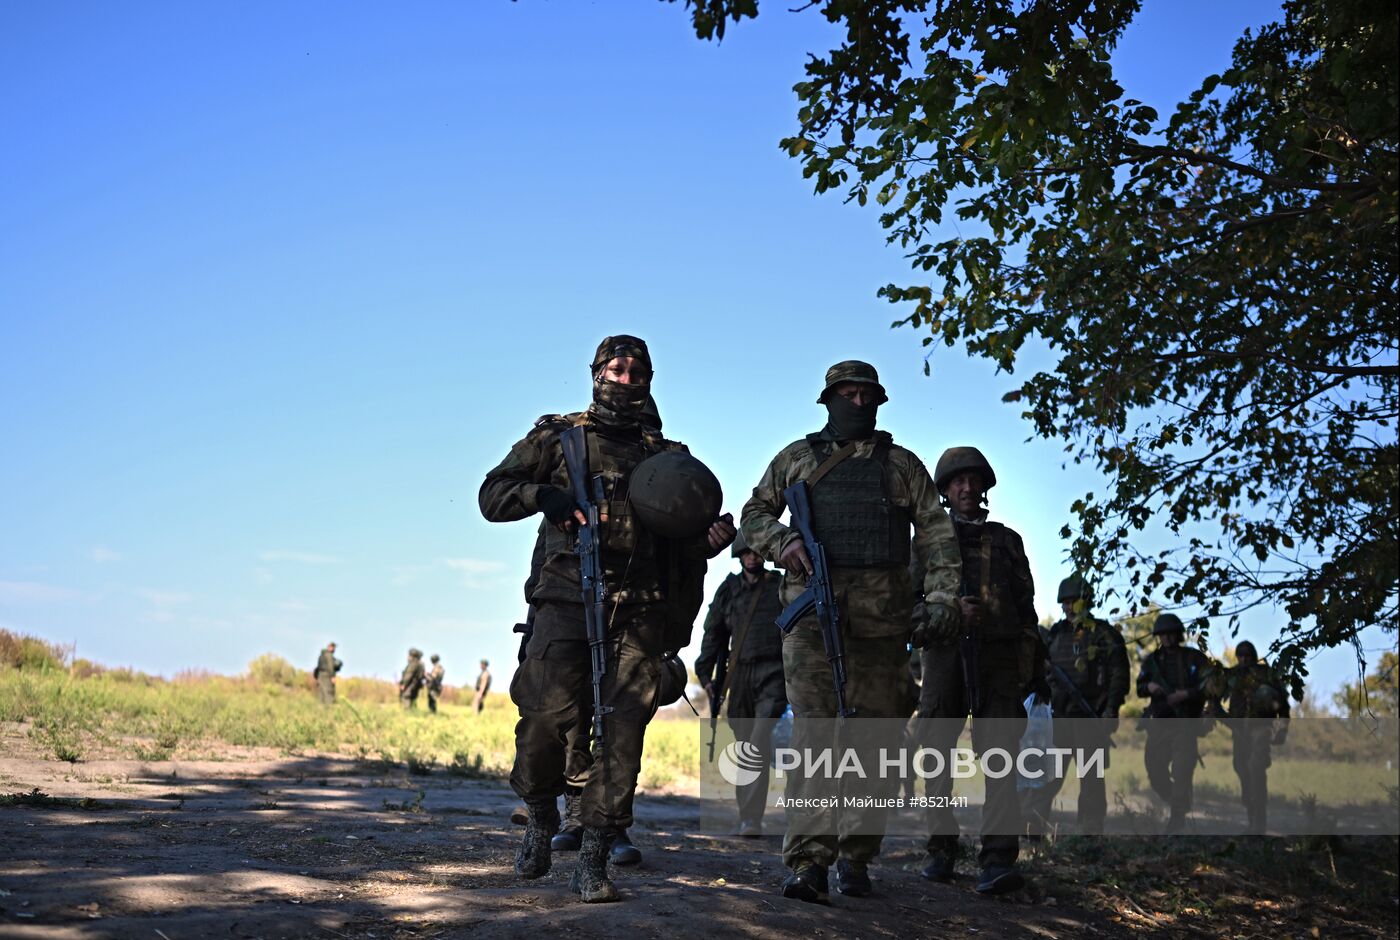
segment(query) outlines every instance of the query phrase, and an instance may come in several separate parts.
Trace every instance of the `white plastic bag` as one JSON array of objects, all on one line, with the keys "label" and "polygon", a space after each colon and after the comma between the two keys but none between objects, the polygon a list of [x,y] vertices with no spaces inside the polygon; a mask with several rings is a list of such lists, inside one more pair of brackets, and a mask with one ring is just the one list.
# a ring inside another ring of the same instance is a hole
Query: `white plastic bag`
[{"label": "white plastic bag", "polygon": [[1054,762],[1050,760],[1047,753],[1053,746],[1053,713],[1049,700],[1039,701],[1033,693],[1025,699],[1024,705],[1027,715],[1026,727],[1020,742],[1020,748],[1024,755],[1017,762],[1017,792],[1037,789],[1046,785],[1053,779]]}]

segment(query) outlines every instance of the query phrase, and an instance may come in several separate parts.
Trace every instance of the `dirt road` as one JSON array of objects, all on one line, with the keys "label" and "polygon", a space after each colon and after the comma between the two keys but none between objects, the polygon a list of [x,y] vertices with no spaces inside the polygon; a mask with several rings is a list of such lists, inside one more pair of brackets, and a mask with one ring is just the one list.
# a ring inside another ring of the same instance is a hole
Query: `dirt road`
[{"label": "dirt road", "polygon": [[438,772],[424,776],[329,757],[186,762],[93,761],[73,765],[24,757],[0,758],[0,793],[9,794],[0,810],[0,937],[282,938],[503,937],[709,937],[894,938],[967,936],[1044,938],[1122,934],[1122,924],[1033,890],[1006,901],[979,898],[966,878],[952,886],[932,885],[917,877],[922,851],[915,839],[892,839],[875,869],[876,895],[862,900],[835,895],[828,909],[785,900],[776,892],[783,876],[776,838],[743,840],[691,835],[699,810],[684,797],[639,797],[634,839],[646,855],[640,867],[615,870],[622,903],[584,906],[566,888],[574,855],[558,855],[553,873],[525,884],[511,870],[519,830],[508,821],[514,798],[501,781],[460,779]]}]

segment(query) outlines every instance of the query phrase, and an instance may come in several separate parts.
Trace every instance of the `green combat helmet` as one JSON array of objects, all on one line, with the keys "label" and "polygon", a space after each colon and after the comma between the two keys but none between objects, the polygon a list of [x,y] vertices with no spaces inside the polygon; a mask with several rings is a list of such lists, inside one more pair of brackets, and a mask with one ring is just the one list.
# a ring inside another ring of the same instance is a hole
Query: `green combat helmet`
[{"label": "green combat helmet", "polygon": [[705,533],[717,517],[722,503],[722,490],[718,479],[700,460],[683,451],[666,451],[647,458],[634,468],[629,485],[629,498],[638,519],[649,531],[666,538],[691,538]]},{"label": "green combat helmet", "polygon": [[1176,633],[1185,634],[1185,627],[1180,617],[1172,613],[1163,613],[1158,616],[1153,627],[1151,635],[1155,636],[1168,635]]},{"label": "green combat helmet", "polygon": [[960,473],[971,470],[980,473],[984,479],[988,490],[996,485],[996,476],[990,464],[978,448],[967,446],[960,446],[946,449],[936,464],[934,480],[938,493],[943,494],[952,478]]},{"label": "green combat helmet", "polygon": [[409,657],[416,659],[421,659],[422,655],[422,651],[416,648],[410,648],[408,652]]},{"label": "green combat helmet", "polygon": [[741,532],[737,532],[735,539],[731,547],[731,556],[737,558],[741,556],[743,552],[750,550],[746,540]]},{"label": "green combat helmet", "polygon": [[1082,600],[1086,606],[1092,603],[1093,593],[1091,588],[1080,574],[1076,572],[1063,580],[1058,587],[1057,602],[1061,603],[1074,600]]},{"label": "green combat helmet", "polygon": [[662,707],[672,704],[683,697],[685,688],[688,682],[688,672],[677,654],[670,654],[663,658],[658,697],[658,706]]},{"label": "green combat helmet", "polygon": [[859,360],[845,360],[830,367],[825,373],[825,385],[816,402],[820,404],[825,403],[826,397],[833,387],[844,382],[854,382],[874,385],[879,391],[879,405],[889,400],[886,391],[879,380],[878,373],[873,365]]}]

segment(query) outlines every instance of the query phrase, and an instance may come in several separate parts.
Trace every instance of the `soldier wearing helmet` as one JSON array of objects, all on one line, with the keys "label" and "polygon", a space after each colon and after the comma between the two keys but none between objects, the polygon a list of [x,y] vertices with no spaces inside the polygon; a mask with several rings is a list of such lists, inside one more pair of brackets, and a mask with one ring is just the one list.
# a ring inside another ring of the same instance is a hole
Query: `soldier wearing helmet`
[{"label": "soldier wearing helmet", "polygon": [[426,681],[424,665],[422,661],[422,651],[416,648],[410,648],[408,652],[408,660],[401,676],[398,687],[401,705],[406,709],[416,708],[417,698]]},{"label": "soldier wearing helmet", "polygon": [[[782,642],[786,693],[794,713],[793,748],[855,753],[864,766],[877,767],[880,747],[897,752],[912,705],[906,676],[914,601],[922,595],[926,612],[913,637],[918,643],[956,634],[961,617],[956,595],[961,568],[955,531],[937,497],[932,478],[918,457],[876,429],[877,409],[889,399],[873,365],[849,359],[829,368],[818,401],[826,410],[825,427],[783,448],[767,466],[742,513],[742,534],[755,553],[787,569],[779,597],[788,604],[804,590],[812,565],[799,532],[784,523],[785,489],[801,480],[809,485],[814,531],[824,546],[841,617],[845,648],[846,701],[860,719],[836,722],[836,696],[817,618],[813,613],[796,621]],[[837,890],[855,898],[871,893],[868,863],[879,851],[887,819],[885,806],[854,806],[844,799],[871,792],[861,781],[789,774],[786,796],[818,808],[790,809],[782,856],[791,873],[781,889],[786,897],[820,903],[828,901],[828,868],[835,863]],[[823,808],[819,801],[835,795],[841,810]],[[911,576],[911,554],[922,561]]]},{"label": "soldier wearing helmet", "polygon": [[[993,747],[1015,755],[1027,721],[1023,699],[1040,678],[1043,648],[1037,627],[1032,576],[1021,537],[1014,530],[988,519],[987,494],[997,481],[993,468],[977,448],[964,446],[946,449],[935,467],[934,483],[955,525],[962,561],[962,579],[959,596],[963,627],[962,635],[927,644],[921,651],[922,683],[917,731],[919,744],[944,755],[953,751],[970,714],[973,748],[981,753]],[[991,894],[1016,890],[1024,881],[1015,867],[1022,824],[1015,774],[986,778],[977,892]],[[925,779],[929,801],[928,861],[920,874],[932,881],[951,881],[958,852],[959,825],[948,800],[952,793],[951,765],[944,763],[939,774]]]},{"label": "soldier wearing helmet", "polygon": [[592,402],[584,412],[546,416],[487,474],[479,493],[479,506],[487,521],[508,522],[541,514],[545,517],[543,564],[529,600],[535,612],[525,658],[512,680],[511,697],[520,710],[511,785],[528,807],[528,823],[514,863],[518,876],[535,879],[551,870],[552,839],[560,827],[557,799],[565,790],[569,746],[592,716],[591,671],[576,545],[577,528],[588,521],[575,500],[560,437],[567,429],[583,427],[590,480],[601,487],[598,533],[609,639],[603,694],[606,756],[589,769],[579,795],[583,831],[572,885],[585,902],[610,901],[620,897],[606,870],[610,850],[620,831],[630,826],[645,727],[657,708],[666,654],[685,646],[700,602],[706,560],[732,542],[735,528],[724,518],[713,519],[700,531],[679,539],[652,532],[637,522],[628,496],[632,473],[647,457],[685,447],[662,437],[646,413],[652,392],[653,366],[647,344],[633,335],[605,337],[591,360]]},{"label": "soldier wearing helmet", "polygon": [[762,556],[748,547],[741,534],[732,545],[732,555],[740,561],[740,572],[729,575],[716,590],[706,618],[699,657],[694,672],[713,704],[722,693],[727,703],[727,720],[736,740],[754,744],[763,756],[757,780],[736,788],[739,817],[737,834],[747,837],[761,836],[773,747],[773,730],[787,708],[781,634],[774,622],[784,608],[778,594],[782,576],[766,567]]},{"label": "soldier wearing helmet", "polygon": [[[1047,640],[1048,652],[1047,675],[1053,719],[1054,746],[1069,748],[1078,753],[1097,755],[1102,750],[1102,767],[1108,768],[1110,738],[1117,729],[1121,706],[1128,693],[1131,676],[1125,642],[1120,632],[1107,622],[1092,615],[1093,593],[1085,579],[1077,571],[1062,581],[1056,594],[1064,617],[1051,627]],[[1076,824],[1083,834],[1102,834],[1107,813],[1106,780],[1096,772],[1080,777]],[[1064,775],[1047,777],[1041,786],[1025,790],[1025,808],[1030,832],[1040,834],[1046,831],[1054,799],[1063,785]]]},{"label": "soldier wearing helmet", "polygon": [[1152,635],[1159,638],[1159,648],[1145,658],[1136,683],[1137,695],[1150,700],[1143,717],[1147,733],[1144,761],[1152,790],[1171,807],[1166,831],[1170,834],[1182,832],[1192,804],[1194,773],[1199,760],[1198,739],[1203,730],[1202,717],[1205,700],[1205,685],[1213,669],[1212,661],[1202,651],[1185,645],[1185,625],[1175,613],[1161,613],[1154,624]]},{"label": "soldier wearing helmet", "polygon": [[1288,697],[1282,684],[1270,666],[1259,659],[1254,644],[1246,640],[1235,646],[1236,665],[1217,673],[1212,679],[1210,692],[1225,703],[1225,722],[1231,731],[1233,766],[1241,785],[1241,798],[1247,813],[1247,830],[1248,834],[1263,835],[1267,828],[1267,775],[1271,762],[1272,746],[1283,744],[1286,739],[1290,715]]}]

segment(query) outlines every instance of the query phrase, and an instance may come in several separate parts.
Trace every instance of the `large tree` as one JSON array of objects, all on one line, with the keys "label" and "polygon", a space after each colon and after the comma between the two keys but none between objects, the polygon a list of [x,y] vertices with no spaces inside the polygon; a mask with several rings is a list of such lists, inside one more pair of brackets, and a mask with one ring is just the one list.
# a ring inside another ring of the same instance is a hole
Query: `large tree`
[{"label": "large tree", "polygon": [[[1004,399],[1019,403],[1037,435],[1063,441],[1069,459],[1099,467],[1107,483],[1072,504],[1073,523],[1064,528],[1075,563],[1115,587],[1125,614],[1155,602],[1228,616],[1232,632],[1243,609],[1272,602],[1289,617],[1274,651],[1279,665],[1300,678],[1308,649],[1350,642],[1368,625],[1397,625],[1397,27],[1395,0],[1288,0],[1278,21],[1239,38],[1229,70],[1209,77],[1165,119],[1116,83],[1110,55],[1140,5],[1134,0],[818,0],[806,6],[844,29],[844,42],[811,56],[798,92],[797,131],[781,143],[821,192],[877,204],[890,241],[906,250],[919,279],[880,291],[929,344],[959,345],[1011,374],[1031,351],[1049,350],[1051,364],[1031,372]],[[725,23],[758,14],[756,0],[687,0],[699,36],[722,39]],[[1162,525],[1175,547],[1146,552]],[[948,238],[950,217],[965,235]]]}]

